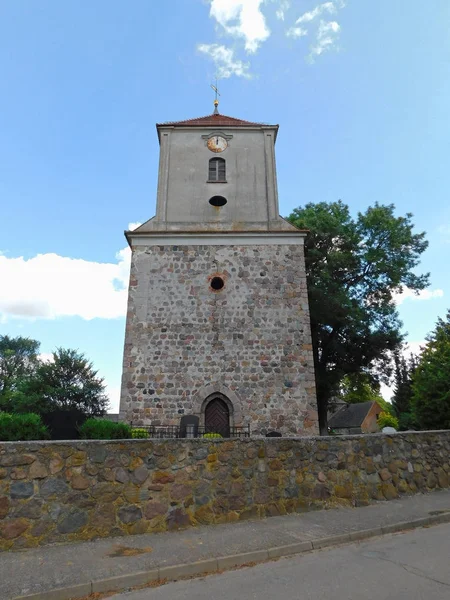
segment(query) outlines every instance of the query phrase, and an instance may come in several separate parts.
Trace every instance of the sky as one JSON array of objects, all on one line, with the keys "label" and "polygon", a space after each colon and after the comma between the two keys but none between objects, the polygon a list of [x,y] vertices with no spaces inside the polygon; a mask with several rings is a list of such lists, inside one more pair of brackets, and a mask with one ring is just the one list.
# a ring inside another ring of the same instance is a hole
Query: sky
[{"label": "sky", "polygon": [[209,85],[219,77],[220,112],[238,118],[281,125],[276,146],[280,212],[284,216],[307,202],[343,200],[355,215],[374,203],[394,204],[398,215],[413,212],[416,231],[426,231],[429,246],[416,272],[431,272],[431,286],[416,298],[407,289],[397,302],[410,348],[416,350],[449,306],[450,212],[450,117],[450,1],[423,2],[406,0],[335,0],[323,2],[312,0],[106,0],[0,0],[0,335],[25,336],[40,340],[43,357],[58,347],[75,348],[86,354],[107,384],[113,412],[118,410],[130,253],[122,232],[154,215],[159,147],[154,123],[210,115],[214,97]]}]

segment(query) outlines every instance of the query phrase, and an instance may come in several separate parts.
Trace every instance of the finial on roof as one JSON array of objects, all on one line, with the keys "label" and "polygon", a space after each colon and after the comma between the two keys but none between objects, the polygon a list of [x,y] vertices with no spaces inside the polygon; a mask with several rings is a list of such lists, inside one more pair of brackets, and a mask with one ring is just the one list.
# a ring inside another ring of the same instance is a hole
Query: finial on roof
[{"label": "finial on roof", "polygon": [[214,108],[215,106],[213,114],[219,114],[218,107],[219,103],[218,96],[220,96],[220,94],[217,87],[217,77],[216,80],[216,85],[211,84],[211,87],[214,91],[215,93]]}]

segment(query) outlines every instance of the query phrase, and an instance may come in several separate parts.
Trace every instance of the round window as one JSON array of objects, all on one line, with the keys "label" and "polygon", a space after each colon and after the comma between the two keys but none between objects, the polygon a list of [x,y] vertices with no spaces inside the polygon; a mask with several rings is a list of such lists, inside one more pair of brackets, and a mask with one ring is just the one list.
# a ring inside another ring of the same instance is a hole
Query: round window
[{"label": "round window", "polygon": [[214,197],[210,198],[209,202],[212,206],[219,207],[224,206],[227,202],[226,198],[225,198],[221,196],[212,196]]},{"label": "round window", "polygon": [[224,280],[220,277],[216,276],[211,279],[210,283],[210,287],[215,291],[220,291],[224,286],[225,285]]}]

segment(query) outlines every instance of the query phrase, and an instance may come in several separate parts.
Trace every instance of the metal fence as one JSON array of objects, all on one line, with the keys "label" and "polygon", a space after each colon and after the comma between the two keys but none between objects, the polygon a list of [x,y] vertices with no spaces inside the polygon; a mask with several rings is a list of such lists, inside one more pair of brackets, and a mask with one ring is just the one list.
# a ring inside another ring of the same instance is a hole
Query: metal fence
[{"label": "metal fence", "polygon": [[215,433],[224,438],[246,438],[250,437],[250,425],[239,427],[232,426],[222,429],[191,425],[186,425],[182,427],[178,425],[170,426],[136,425],[131,422],[131,428],[136,429],[145,430],[150,438],[166,439],[169,438],[196,438],[209,437],[213,438]]}]

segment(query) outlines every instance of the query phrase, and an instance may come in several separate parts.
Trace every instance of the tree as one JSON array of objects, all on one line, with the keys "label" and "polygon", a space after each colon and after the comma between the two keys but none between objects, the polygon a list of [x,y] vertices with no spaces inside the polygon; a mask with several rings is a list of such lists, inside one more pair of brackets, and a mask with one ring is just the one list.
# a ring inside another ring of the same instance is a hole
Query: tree
[{"label": "tree", "polygon": [[100,416],[104,414],[108,406],[108,399],[105,393],[105,387],[103,379],[98,377],[91,364],[83,354],[75,350],[58,348],[53,354],[51,361],[41,363],[38,367],[33,378],[29,379],[21,385],[16,399],[19,412],[28,412],[47,413],[56,409],[65,410],[76,409],[87,416]]},{"label": "tree", "polygon": [[11,410],[12,406],[12,398],[19,384],[25,379],[29,378],[34,372],[38,364],[38,355],[40,344],[38,341],[20,336],[13,338],[6,335],[0,337],[0,410]]},{"label": "tree", "polygon": [[402,430],[414,429],[416,425],[414,419],[412,412],[412,382],[413,374],[417,366],[417,359],[412,353],[408,359],[399,351],[394,352],[395,372],[394,381],[395,379],[394,394],[392,400],[392,404],[396,415],[399,421],[399,429]]},{"label": "tree", "polygon": [[377,423],[381,430],[385,427],[392,427],[397,430],[399,426],[399,423],[397,417],[396,417],[390,413],[386,412],[382,411],[384,412],[379,413]]},{"label": "tree", "polygon": [[339,399],[348,403],[377,402],[385,413],[394,414],[394,410],[392,404],[384,399],[381,395],[379,383],[365,373],[352,373],[343,377],[340,386]]},{"label": "tree", "polygon": [[399,293],[406,287],[417,292],[428,285],[428,275],[416,275],[412,270],[418,265],[420,256],[428,245],[423,233],[413,233],[412,214],[396,218],[393,205],[384,206],[377,203],[352,219],[348,206],[339,201],[331,203],[308,204],[295,210],[288,219],[295,225],[310,232],[306,240],[306,270],[308,285],[320,433],[327,436],[327,408],[330,397],[336,394],[344,376],[355,373],[365,373],[380,379],[375,371],[387,373],[392,353],[402,341],[401,327],[394,301],[394,294]]},{"label": "tree", "polygon": [[438,319],[435,329],[427,338],[427,344],[419,358],[418,365],[414,372],[412,385],[413,395],[412,401],[414,414],[420,427],[424,429],[450,429],[450,309],[447,313],[446,320]]},{"label": "tree", "polygon": [[348,403],[358,403],[378,401],[384,401],[380,393],[380,388],[378,383],[371,380],[366,373],[352,373],[344,376],[340,384],[340,390],[339,395],[340,399]]}]

